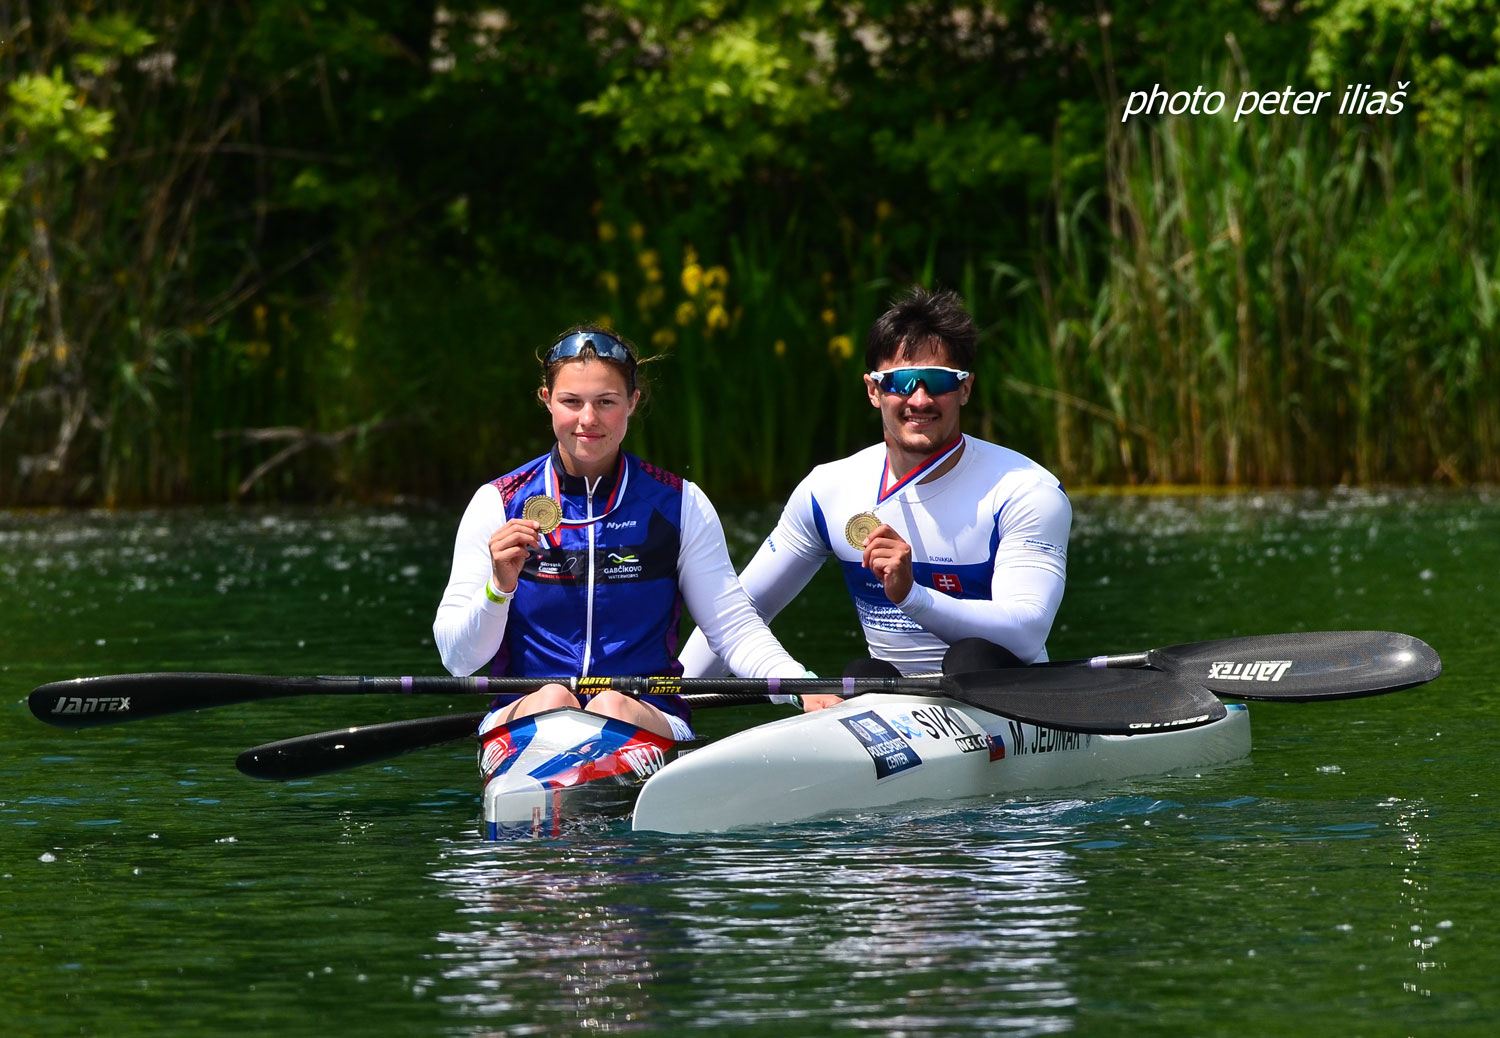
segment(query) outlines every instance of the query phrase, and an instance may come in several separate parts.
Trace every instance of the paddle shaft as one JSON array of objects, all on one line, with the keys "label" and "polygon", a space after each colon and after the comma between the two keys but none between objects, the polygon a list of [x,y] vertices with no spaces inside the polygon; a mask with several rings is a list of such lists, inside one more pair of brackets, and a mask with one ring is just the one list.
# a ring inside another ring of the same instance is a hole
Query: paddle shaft
[{"label": "paddle shaft", "polygon": [[304,695],[490,695],[532,692],[547,684],[560,684],[581,695],[611,689],[630,695],[698,693],[739,694],[754,700],[781,693],[880,691],[935,692],[941,687],[941,678],[819,678],[777,679],[636,677],[445,677],[275,676],[203,673],[145,673],[72,679],[39,686],[27,699],[34,716],[47,723],[68,728],[96,727],[205,708]]}]

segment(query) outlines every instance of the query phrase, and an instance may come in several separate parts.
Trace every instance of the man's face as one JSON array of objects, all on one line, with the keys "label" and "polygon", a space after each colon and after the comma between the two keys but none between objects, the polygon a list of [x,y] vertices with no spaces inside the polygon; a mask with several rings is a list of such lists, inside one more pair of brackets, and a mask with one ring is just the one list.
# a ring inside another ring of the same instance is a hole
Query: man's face
[{"label": "man's face", "polygon": [[[882,391],[873,379],[866,375],[865,382],[869,400],[881,413],[885,441],[889,447],[904,455],[925,456],[952,442],[959,434],[961,407],[969,400],[973,378],[966,379],[950,392],[934,394],[921,382],[908,394]],[[953,367],[946,348],[939,343],[928,343],[914,349],[905,348],[877,369],[881,371],[918,367]]]}]

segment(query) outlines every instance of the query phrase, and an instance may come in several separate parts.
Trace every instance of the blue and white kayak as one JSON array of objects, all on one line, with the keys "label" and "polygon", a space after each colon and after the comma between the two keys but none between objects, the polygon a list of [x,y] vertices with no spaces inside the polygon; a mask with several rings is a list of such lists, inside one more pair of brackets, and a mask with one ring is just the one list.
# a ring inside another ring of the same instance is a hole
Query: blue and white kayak
[{"label": "blue and white kayak", "polygon": [[482,733],[479,751],[480,770],[484,778],[482,835],[488,840],[561,835],[570,823],[628,813],[643,783],[676,755],[677,745],[672,739],[618,720],[572,708],[562,708],[524,717]]},{"label": "blue and white kayak", "polygon": [[944,697],[876,693],[854,697],[837,706],[760,725],[680,756],[650,777],[641,788],[633,816],[633,829],[675,833],[713,832],[877,811],[908,804],[1062,788],[1225,763],[1245,756],[1250,752],[1250,722],[1244,705],[1230,704],[1225,718],[1198,727],[1131,735],[1088,735],[1029,725]]}]

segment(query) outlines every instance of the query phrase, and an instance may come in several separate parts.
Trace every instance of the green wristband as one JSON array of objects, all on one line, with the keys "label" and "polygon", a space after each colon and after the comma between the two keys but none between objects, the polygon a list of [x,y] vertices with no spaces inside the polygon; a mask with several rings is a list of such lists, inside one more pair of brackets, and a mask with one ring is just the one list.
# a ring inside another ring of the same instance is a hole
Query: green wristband
[{"label": "green wristband", "polygon": [[487,580],[484,588],[486,596],[490,601],[499,604],[504,604],[510,601],[514,594],[506,594],[495,589],[491,581]]}]

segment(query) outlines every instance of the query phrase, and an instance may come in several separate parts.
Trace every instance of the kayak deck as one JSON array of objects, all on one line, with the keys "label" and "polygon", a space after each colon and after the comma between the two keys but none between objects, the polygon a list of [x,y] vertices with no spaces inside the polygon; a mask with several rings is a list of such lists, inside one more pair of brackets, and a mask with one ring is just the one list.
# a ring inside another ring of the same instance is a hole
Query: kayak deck
[{"label": "kayak deck", "polygon": [[1225,718],[1198,727],[1133,735],[1088,735],[1025,724],[952,699],[883,693],[858,696],[832,708],[787,718],[734,734],[677,759],[646,780],[635,806],[633,829],[674,833],[715,832],[889,808],[903,804],[1068,787],[1227,762],[1246,756],[1251,748],[1248,712],[1241,704],[1230,704]]},{"label": "kayak deck", "polygon": [[628,814],[644,782],[676,755],[677,745],[672,739],[618,720],[572,708],[561,708],[519,718],[482,733],[479,754],[480,769],[484,779],[482,836],[488,840],[560,835],[570,823]]}]

